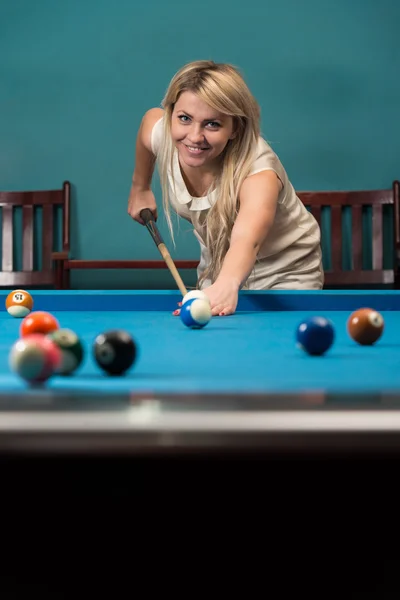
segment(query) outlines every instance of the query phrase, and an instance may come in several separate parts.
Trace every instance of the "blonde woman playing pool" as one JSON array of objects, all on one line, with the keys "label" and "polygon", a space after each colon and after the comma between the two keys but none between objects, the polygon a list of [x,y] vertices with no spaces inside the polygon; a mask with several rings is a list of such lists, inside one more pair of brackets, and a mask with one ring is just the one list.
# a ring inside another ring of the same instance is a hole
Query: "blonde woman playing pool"
[{"label": "blonde woman playing pool", "polygon": [[198,286],[209,298],[213,316],[233,314],[237,308],[239,290],[314,290],[322,288],[324,280],[318,223],[299,199],[278,157],[260,134],[260,109],[237,69],[227,64],[219,64],[209,61],[197,61],[184,66],[171,80],[161,108],[151,108],[143,117],[136,141],[136,159],[127,211],[133,219],[143,225],[139,211],[148,207],[157,219],[157,205],[151,186],[155,163],[159,169],[165,215],[173,238],[170,209],[191,223],[201,251],[198,273]]}]

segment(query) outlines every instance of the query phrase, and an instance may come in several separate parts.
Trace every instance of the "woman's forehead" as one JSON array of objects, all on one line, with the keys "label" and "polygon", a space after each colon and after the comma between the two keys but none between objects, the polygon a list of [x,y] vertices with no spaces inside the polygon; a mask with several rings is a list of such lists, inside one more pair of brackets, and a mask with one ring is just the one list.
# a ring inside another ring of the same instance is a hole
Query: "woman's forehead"
[{"label": "woman's forehead", "polygon": [[181,110],[197,120],[210,120],[227,118],[227,115],[225,115],[209,105],[197,95],[193,92],[185,91],[179,97],[175,105],[175,110]]}]

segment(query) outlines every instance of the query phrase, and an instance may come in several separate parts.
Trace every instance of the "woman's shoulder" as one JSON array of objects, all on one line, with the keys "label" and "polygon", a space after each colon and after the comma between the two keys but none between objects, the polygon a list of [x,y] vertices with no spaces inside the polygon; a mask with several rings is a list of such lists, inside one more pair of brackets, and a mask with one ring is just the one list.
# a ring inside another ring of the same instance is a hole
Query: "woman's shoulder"
[{"label": "woman's shoulder", "polygon": [[162,129],[161,125],[164,114],[164,110],[160,108],[156,107],[150,109],[144,114],[141,125],[141,131],[142,141],[148,150],[149,150],[155,154],[157,154],[160,138],[161,140]]},{"label": "woman's shoulder", "polygon": [[271,146],[263,136],[259,136],[255,148],[252,165],[251,166],[249,176],[265,170],[272,170],[276,172],[281,180],[286,180],[286,172],[278,156]]},{"label": "woman's shoulder", "polygon": [[163,117],[164,113],[164,109],[163,109],[159,107],[154,107],[148,110],[147,110],[144,116],[144,120],[148,123],[153,125],[159,120]]}]

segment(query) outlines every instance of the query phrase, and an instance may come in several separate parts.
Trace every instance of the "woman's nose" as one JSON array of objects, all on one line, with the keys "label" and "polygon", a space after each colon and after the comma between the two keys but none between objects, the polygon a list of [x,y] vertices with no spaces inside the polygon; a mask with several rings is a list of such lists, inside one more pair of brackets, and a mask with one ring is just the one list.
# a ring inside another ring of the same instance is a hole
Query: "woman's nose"
[{"label": "woman's nose", "polygon": [[204,135],[201,127],[193,127],[190,131],[188,137],[188,138],[193,144],[197,144],[202,142],[204,139]]}]

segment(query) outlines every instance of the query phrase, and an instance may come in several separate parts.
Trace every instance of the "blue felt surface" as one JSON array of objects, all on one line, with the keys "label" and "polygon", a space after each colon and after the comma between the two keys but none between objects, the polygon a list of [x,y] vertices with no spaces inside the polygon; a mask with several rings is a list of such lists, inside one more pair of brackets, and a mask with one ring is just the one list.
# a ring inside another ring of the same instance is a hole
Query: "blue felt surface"
[{"label": "blue felt surface", "polygon": [[[86,349],[86,357],[80,369],[71,377],[55,377],[46,384],[46,388],[63,390],[109,392],[127,391],[152,393],[235,392],[296,391],[395,391],[400,389],[400,313],[393,311],[383,312],[386,327],[383,336],[373,347],[361,347],[348,337],[346,327],[348,311],[318,311],[333,321],[336,335],[334,344],[325,356],[312,358],[296,347],[295,331],[301,318],[316,314],[315,311],[251,312],[225,317],[215,317],[203,330],[188,330],[177,317],[173,317],[170,312],[81,312],[53,311],[62,326],[74,329],[81,337]],[[138,358],[132,369],[123,377],[111,378],[101,372],[92,359],[91,346],[95,337],[99,332],[115,327],[127,329],[137,341],[139,352]],[[17,337],[21,320],[11,318],[5,311],[0,317],[1,336],[0,341],[0,391],[27,389],[27,385],[11,373],[8,364],[8,356],[11,345]]]}]

